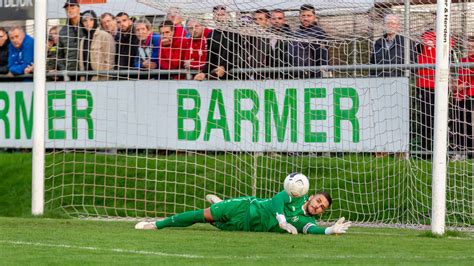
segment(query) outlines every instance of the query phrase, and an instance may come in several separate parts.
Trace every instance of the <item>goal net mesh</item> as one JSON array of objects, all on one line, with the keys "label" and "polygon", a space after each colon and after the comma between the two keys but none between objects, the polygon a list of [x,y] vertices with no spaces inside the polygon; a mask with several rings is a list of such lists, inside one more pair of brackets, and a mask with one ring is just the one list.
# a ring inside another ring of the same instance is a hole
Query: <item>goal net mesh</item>
[{"label": "goal net mesh", "polygon": [[[48,52],[48,104],[46,172],[46,206],[49,211],[59,211],[73,217],[106,218],[144,218],[165,217],[179,212],[208,207],[205,194],[214,194],[226,198],[250,195],[266,199],[283,189],[283,179],[291,172],[302,172],[310,178],[310,192],[327,191],[333,197],[333,206],[318,219],[331,222],[341,216],[358,223],[410,226],[429,225],[431,216],[432,148],[434,117],[434,83],[436,3],[412,4],[408,13],[402,1],[183,1],[134,1],[110,1],[106,4],[81,4],[82,20],[75,29],[74,19],[67,19],[62,0],[49,8],[49,27],[58,25],[58,40]],[[472,102],[474,90],[473,66],[464,66],[474,59],[474,5],[461,1],[451,5],[451,60],[446,221],[448,226],[471,229],[474,221],[473,190]],[[106,11],[115,17],[107,23]]]}]

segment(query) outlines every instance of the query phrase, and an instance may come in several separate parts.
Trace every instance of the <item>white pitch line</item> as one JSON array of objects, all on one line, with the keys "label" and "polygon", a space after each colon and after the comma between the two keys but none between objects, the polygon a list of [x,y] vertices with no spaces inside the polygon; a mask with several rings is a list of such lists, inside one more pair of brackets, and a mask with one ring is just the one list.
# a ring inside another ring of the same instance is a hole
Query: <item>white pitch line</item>
[{"label": "white pitch line", "polygon": [[[221,260],[224,259],[231,260],[240,259],[255,260],[284,258],[288,259],[295,258],[322,259],[393,259],[398,258],[398,254],[393,256],[389,255],[335,255],[307,254],[284,255],[282,256],[276,255],[268,257],[264,256],[224,256],[202,255],[196,255],[183,253],[181,254],[150,251],[132,250],[116,248],[111,249],[88,246],[80,246],[64,244],[53,244],[37,242],[14,241],[4,240],[0,240],[0,244],[15,245],[22,245],[42,247],[73,249],[93,251],[103,252],[124,253],[141,255],[145,255],[167,257],[174,257],[192,259],[217,259]],[[474,259],[474,256],[465,256],[461,257],[457,256],[450,256],[442,255],[438,257],[434,256],[411,256],[410,259],[428,259],[432,260],[441,259],[450,259],[455,260]]]},{"label": "white pitch line", "polygon": [[254,256],[239,257],[235,256],[208,256],[188,254],[179,254],[159,252],[152,251],[132,250],[116,248],[110,249],[96,247],[86,246],[80,246],[64,244],[54,244],[35,242],[13,241],[4,240],[0,240],[0,244],[23,245],[31,246],[48,247],[56,248],[73,249],[85,250],[94,251],[104,252],[123,253],[158,256],[167,257],[175,257],[195,259],[234,259],[238,258],[253,259],[257,259],[260,257]]}]

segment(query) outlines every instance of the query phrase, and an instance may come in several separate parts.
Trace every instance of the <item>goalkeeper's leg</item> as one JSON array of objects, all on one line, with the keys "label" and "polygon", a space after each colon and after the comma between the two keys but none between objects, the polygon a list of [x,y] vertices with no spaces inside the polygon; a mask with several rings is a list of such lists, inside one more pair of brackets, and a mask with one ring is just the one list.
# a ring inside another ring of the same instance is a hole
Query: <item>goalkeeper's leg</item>
[{"label": "goalkeeper's leg", "polygon": [[135,229],[143,229],[147,230],[160,229],[168,227],[185,227],[190,226],[196,223],[210,223],[214,222],[209,208],[204,209],[180,213],[170,217],[168,217],[162,220],[154,222],[141,222],[135,225]]}]

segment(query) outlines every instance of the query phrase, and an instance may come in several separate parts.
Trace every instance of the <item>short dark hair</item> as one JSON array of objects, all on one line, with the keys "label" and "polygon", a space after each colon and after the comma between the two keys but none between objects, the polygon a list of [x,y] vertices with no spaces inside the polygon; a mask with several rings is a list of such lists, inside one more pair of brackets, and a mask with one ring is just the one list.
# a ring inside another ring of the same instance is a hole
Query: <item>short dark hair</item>
[{"label": "short dark hair", "polygon": [[269,10],[265,9],[259,9],[255,11],[255,14],[265,14],[265,15],[268,20],[271,16]]},{"label": "short dark hair", "polygon": [[124,16],[130,17],[128,13],[124,12],[120,12],[114,17],[120,17],[126,15]]},{"label": "short dark hair", "polygon": [[160,30],[163,27],[170,27],[173,32],[174,30],[174,24],[173,22],[169,20],[167,20],[163,21],[160,25]]},{"label": "short dark hair", "polygon": [[283,9],[277,8],[279,9],[276,9],[272,10],[272,13],[283,13],[284,14],[285,13]]},{"label": "short dark hair", "polygon": [[309,4],[303,4],[300,8],[300,13],[304,11],[311,11],[314,15],[315,13],[315,9],[313,5]]},{"label": "short dark hair", "polygon": [[332,199],[329,193],[325,191],[319,191],[321,192],[317,192],[316,195],[323,195],[327,200],[329,204],[328,207],[330,207],[332,203]]},{"label": "short dark hair", "polygon": [[0,26],[0,31],[4,32],[6,34],[9,32],[5,29],[7,28],[1,27]]}]

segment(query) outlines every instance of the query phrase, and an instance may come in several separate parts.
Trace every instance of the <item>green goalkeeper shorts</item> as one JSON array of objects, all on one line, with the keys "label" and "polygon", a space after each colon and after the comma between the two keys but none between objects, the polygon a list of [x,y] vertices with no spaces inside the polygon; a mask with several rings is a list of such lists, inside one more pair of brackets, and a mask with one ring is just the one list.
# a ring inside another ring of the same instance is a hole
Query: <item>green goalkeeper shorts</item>
[{"label": "green goalkeeper shorts", "polygon": [[213,217],[214,221],[213,225],[221,230],[230,231],[249,231],[250,228],[249,223],[250,217],[249,213],[250,207],[250,203],[255,197],[239,197],[241,198],[236,198],[225,200],[221,202],[211,205],[210,210]]}]

